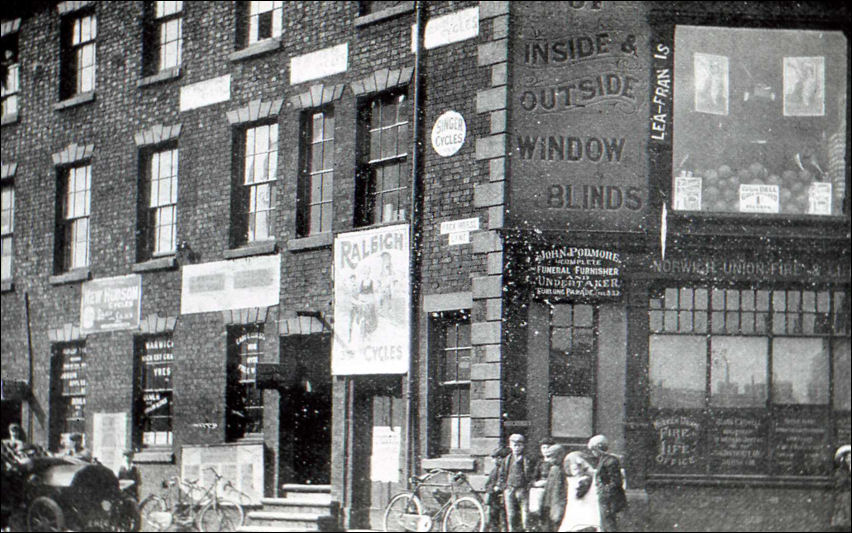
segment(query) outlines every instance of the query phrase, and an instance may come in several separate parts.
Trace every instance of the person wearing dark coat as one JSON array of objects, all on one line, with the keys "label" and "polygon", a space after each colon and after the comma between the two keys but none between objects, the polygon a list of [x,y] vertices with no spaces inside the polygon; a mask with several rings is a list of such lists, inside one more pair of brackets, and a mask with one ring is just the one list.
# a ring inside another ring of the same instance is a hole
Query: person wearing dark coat
[{"label": "person wearing dark coat", "polygon": [[561,445],[555,444],[548,447],[545,456],[548,469],[541,515],[542,531],[556,531],[560,525],[566,510],[566,480],[561,466],[567,450]]},{"label": "person wearing dark coat", "polygon": [[506,509],[507,530],[511,532],[529,530],[530,523],[529,516],[529,490],[535,480],[537,461],[524,452],[525,446],[525,437],[520,434],[512,434],[509,439],[509,446],[512,452],[503,460],[499,484],[503,489],[504,502]]},{"label": "person wearing dark coat", "polygon": [[502,494],[504,488],[499,485],[501,476],[501,470],[505,459],[511,452],[509,448],[505,446],[498,446],[490,455],[494,463],[492,468],[488,475],[485,487],[484,501],[486,509],[486,531],[497,532],[505,531],[505,519],[506,517]]},{"label": "person wearing dark coat", "polygon": [[838,448],[834,457],[835,465],[833,495],[834,499],[833,504],[833,509],[830,524],[832,531],[850,531],[850,513],[852,513],[850,506],[850,486],[852,486],[852,447],[847,444]]},{"label": "person wearing dark coat", "polygon": [[587,446],[595,459],[593,465],[597,473],[596,481],[598,490],[598,496],[601,515],[602,527],[604,531],[617,531],[617,514],[627,507],[626,495],[623,488],[624,483],[620,461],[616,456],[608,452],[608,441],[604,435],[596,435],[590,439]]}]

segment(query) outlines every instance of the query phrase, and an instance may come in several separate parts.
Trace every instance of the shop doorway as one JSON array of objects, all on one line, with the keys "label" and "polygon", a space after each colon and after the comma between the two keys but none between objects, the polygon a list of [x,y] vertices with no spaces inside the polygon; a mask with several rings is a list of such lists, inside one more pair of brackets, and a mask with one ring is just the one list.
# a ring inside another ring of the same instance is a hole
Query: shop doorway
[{"label": "shop doorway", "polygon": [[280,438],[281,448],[281,476],[283,483],[308,484],[330,484],[332,394],[330,358],[331,350],[331,335],[314,334],[282,337],[281,361],[292,371],[288,377],[288,384],[281,392]]}]

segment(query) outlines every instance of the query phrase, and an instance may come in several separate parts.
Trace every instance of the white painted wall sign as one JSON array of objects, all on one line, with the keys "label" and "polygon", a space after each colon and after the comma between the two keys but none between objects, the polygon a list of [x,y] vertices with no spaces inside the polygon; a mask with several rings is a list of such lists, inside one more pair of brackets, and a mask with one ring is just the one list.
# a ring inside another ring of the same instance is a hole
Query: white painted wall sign
[{"label": "white painted wall sign", "polygon": [[449,245],[455,245],[470,244],[470,233],[466,231],[462,232],[453,233],[449,234]]},{"label": "white painted wall sign", "polygon": [[183,266],[182,271],[181,304],[181,314],[186,314],[278,305],[279,301],[280,273],[280,254]]},{"label": "white painted wall sign", "polygon": [[450,221],[441,222],[440,231],[441,234],[448,234],[460,232],[467,232],[479,230],[479,218],[470,218],[464,219]]},{"label": "white painted wall sign", "polygon": [[[479,7],[474,7],[431,19],[427,22],[424,34],[424,46],[426,50],[462,41],[478,36],[479,30]],[[412,25],[412,41],[411,48],[413,53],[416,46],[417,32],[416,25]]]},{"label": "white painted wall sign", "polygon": [[438,117],[433,127],[431,134],[431,140],[433,148],[437,153],[443,157],[451,156],[458,152],[464,143],[466,135],[466,124],[462,115],[454,111],[446,111]]},{"label": "white painted wall sign", "polygon": [[292,85],[346,71],[348,67],[348,42],[339,45],[323,49],[303,55],[292,57],[290,61],[290,81]]},{"label": "white painted wall sign", "polygon": [[230,100],[230,75],[223,76],[199,82],[181,87],[180,94],[180,110],[181,112]]}]

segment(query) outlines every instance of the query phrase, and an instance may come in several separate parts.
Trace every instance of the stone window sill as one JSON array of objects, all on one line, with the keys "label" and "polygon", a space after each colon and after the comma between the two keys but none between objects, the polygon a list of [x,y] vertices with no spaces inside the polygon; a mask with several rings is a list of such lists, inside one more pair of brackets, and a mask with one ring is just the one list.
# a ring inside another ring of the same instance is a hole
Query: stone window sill
[{"label": "stone window sill", "polygon": [[422,460],[422,467],[425,472],[431,469],[440,469],[456,471],[463,471],[472,472],[476,470],[476,463],[474,458],[467,455],[445,455],[440,457]]},{"label": "stone window sill", "polygon": [[296,251],[320,248],[331,246],[333,242],[333,235],[330,231],[306,237],[292,239],[287,242],[288,250],[292,251]]},{"label": "stone window sill", "polygon": [[278,50],[281,48],[281,39],[277,37],[269,38],[252,44],[240,50],[234,52],[229,55],[229,60],[233,62],[251,58],[270,52]]},{"label": "stone window sill", "polygon": [[157,463],[161,463],[170,464],[174,463],[174,454],[171,448],[164,448],[160,449],[147,449],[136,452],[133,457],[134,463],[150,464]]},{"label": "stone window sill", "polygon": [[82,93],[66,99],[54,104],[54,110],[58,111],[91,102],[95,100],[95,91],[89,91],[91,92]]},{"label": "stone window sill", "polygon": [[140,88],[175,79],[179,78],[181,74],[180,67],[173,67],[171,68],[165,69],[155,74],[141,78],[137,82],[137,87]]},{"label": "stone window sill", "polygon": [[225,259],[231,259],[240,258],[258,255],[265,255],[277,253],[277,242],[274,240],[252,243],[233,249],[225,250],[224,255]]},{"label": "stone window sill", "polygon": [[87,267],[75,269],[61,274],[50,276],[49,281],[51,284],[56,285],[91,280],[91,270]]},{"label": "stone window sill", "polygon": [[9,280],[5,280],[1,282],[0,283],[0,292],[10,292],[14,291],[14,285],[13,281]]},{"label": "stone window sill", "polygon": [[405,14],[414,11],[414,1],[405,1],[407,2],[402,2],[397,6],[366,15],[361,16],[354,18],[354,24],[357,28]]},{"label": "stone window sill", "polygon": [[8,125],[13,124],[18,122],[19,116],[17,112],[15,113],[10,113],[0,119],[0,125]]},{"label": "stone window sill", "polygon": [[131,268],[132,272],[136,273],[170,269],[174,268],[176,265],[176,256],[167,256],[165,257],[154,258],[143,262],[135,263]]}]

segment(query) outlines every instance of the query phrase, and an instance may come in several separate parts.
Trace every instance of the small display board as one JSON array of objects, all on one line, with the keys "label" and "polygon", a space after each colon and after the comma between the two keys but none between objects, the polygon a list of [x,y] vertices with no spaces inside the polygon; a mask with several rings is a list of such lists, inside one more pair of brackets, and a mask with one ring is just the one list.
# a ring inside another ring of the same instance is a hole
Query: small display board
[{"label": "small display board", "polygon": [[604,249],[587,247],[562,246],[537,250],[533,252],[527,278],[535,297],[552,301],[565,300],[587,302],[603,302],[620,300],[623,294],[622,273],[622,260],[619,253]]},{"label": "small display board", "polygon": [[827,433],[828,424],[827,415],[824,409],[797,406],[779,408],[776,412],[773,433],[773,451],[771,459],[777,475],[804,476],[814,476],[827,475],[830,471],[832,452]]},{"label": "small display board", "polygon": [[718,474],[765,474],[767,467],[767,423],[765,414],[741,410],[718,412],[709,419],[709,453],[711,465],[711,472]]}]

